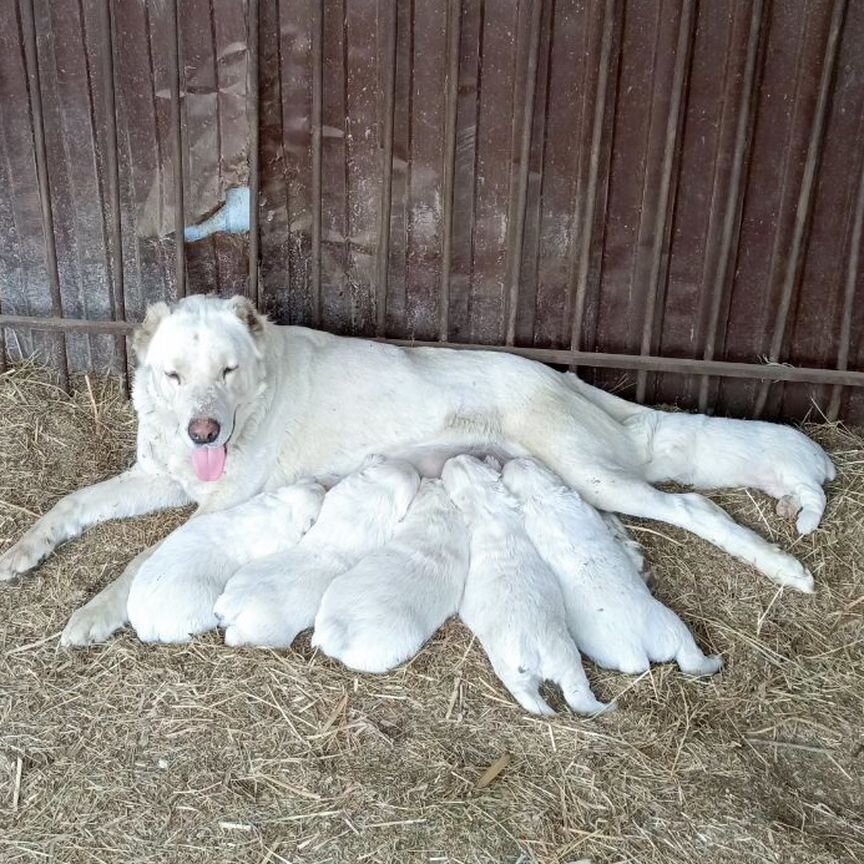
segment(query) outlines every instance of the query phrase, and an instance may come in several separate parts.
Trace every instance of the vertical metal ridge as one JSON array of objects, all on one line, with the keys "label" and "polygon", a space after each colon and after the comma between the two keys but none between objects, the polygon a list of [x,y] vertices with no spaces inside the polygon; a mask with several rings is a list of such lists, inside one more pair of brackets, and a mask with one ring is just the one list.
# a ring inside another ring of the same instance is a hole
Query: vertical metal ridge
[{"label": "vertical metal ridge", "polygon": [[446,92],[445,125],[445,149],[443,171],[443,213],[441,267],[439,287],[439,341],[448,341],[449,333],[450,272],[451,268],[457,127],[459,57],[461,34],[461,0],[449,0],[447,26],[448,42],[445,87]]},{"label": "vertical metal ridge", "polygon": [[312,50],[312,98],[311,121],[312,167],[311,189],[312,205],[311,247],[311,285],[312,315],[315,326],[321,326],[321,233],[322,211],[322,111],[323,89],[323,0],[311,0],[312,16],[311,24],[312,28],[311,40]]},{"label": "vertical metal ridge", "polygon": [[[711,285],[711,303],[703,359],[707,361],[713,360],[717,342],[719,322],[723,299],[727,292],[728,272],[734,237],[740,219],[744,190],[743,178],[753,100],[758,55],[762,29],[763,0],[755,0],[752,7],[745,65],[738,108],[736,131],[732,160],[731,174],[725,204],[717,266]],[[700,380],[698,399],[699,412],[705,413],[708,406],[708,392],[711,380],[709,376],[703,376]]]},{"label": "vertical metal ridge", "polygon": [[[34,0],[18,0],[22,23],[26,70],[28,81],[31,122],[34,144],[34,154],[36,163],[44,244],[46,269],[48,274],[53,313],[55,317],[63,318],[62,300],[57,257],[45,137],[37,38],[35,24]],[[55,351],[57,367],[63,389],[69,393],[69,374],[65,335],[61,332],[55,338]]]},{"label": "vertical metal ridge", "polygon": [[384,337],[386,329],[386,311],[389,269],[391,222],[395,89],[395,77],[398,29],[397,22],[397,0],[388,0],[388,13],[385,18],[385,39],[386,51],[384,67],[384,112],[382,134],[383,141],[382,152],[382,190],[379,214],[376,304],[376,336]]},{"label": "vertical metal ridge", "polygon": [[248,66],[247,114],[249,127],[249,152],[248,156],[250,197],[249,206],[248,288],[247,295],[260,309],[261,295],[259,283],[259,204],[260,182],[259,147],[260,104],[259,81],[259,0],[248,0],[247,40]]},{"label": "vertical metal ridge", "polygon": [[[100,7],[100,17],[103,34],[102,49],[103,60],[102,75],[105,92],[106,149],[105,158],[108,192],[111,210],[111,260],[113,320],[125,321],[126,317],[124,261],[123,257],[119,167],[118,162],[119,151],[117,135],[116,96],[115,87],[113,18],[111,6],[112,0],[102,0]],[[116,348],[121,362],[124,395],[128,398],[130,390],[126,337],[121,334],[115,337]]]},{"label": "vertical metal ridge", "polygon": [[[809,227],[816,173],[820,160],[829,100],[841,33],[848,0],[835,0],[825,49],[819,86],[817,103],[809,139],[805,164],[796,210],[793,237],[787,260],[780,301],[777,312],[769,350],[769,362],[779,361],[784,343],[793,294],[798,283],[802,261],[802,252]],[[763,413],[767,400],[771,382],[765,380],[759,384],[753,417],[759,418]]]},{"label": "vertical metal ridge", "polygon": [[[680,167],[680,147],[682,106],[688,81],[688,71],[694,35],[693,0],[683,0],[681,16],[679,22],[675,62],[673,69],[672,94],[666,123],[660,188],[655,211],[648,287],[640,350],[642,356],[650,354],[655,331],[655,322],[659,296],[661,292],[661,267],[663,256],[667,253],[674,205],[674,196],[671,192],[673,172],[676,164]],[[645,399],[647,384],[647,372],[643,370],[637,374],[636,402],[642,403]]]},{"label": "vertical metal ridge", "polygon": [[605,119],[612,60],[613,34],[615,26],[617,2],[608,0],[604,4],[605,15],[603,20],[598,75],[595,94],[590,149],[588,179],[582,216],[576,280],[571,286],[570,294],[572,298],[569,304],[572,314],[570,349],[574,351],[580,349],[587,293],[591,248],[593,237],[603,129]]},{"label": "vertical metal ridge", "polygon": [[171,101],[171,124],[173,151],[174,219],[175,249],[175,294],[177,299],[186,296],[185,265],[185,240],[184,236],[185,218],[183,153],[181,101],[181,83],[180,60],[181,54],[180,31],[178,12],[178,0],[170,0],[170,13],[174,36],[169,42],[169,66]]},{"label": "vertical metal ridge", "polygon": [[507,299],[506,345],[514,345],[515,333],[521,275],[530,162],[530,152],[535,106],[538,61],[541,36],[541,23],[543,0],[531,0],[531,18],[529,38],[529,49],[523,98],[518,181],[513,227],[510,240],[509,289]]},{"label": "vertical metal ridge", "polygon": [[[848,367],[850,350],[852,315],[859,271],[862,234],[864,230],[864,157],[860,160],[858,186],[854,206],[854,214],[848,243],[849,247],[841,319],[837,369],[845,371]],[[843,390],[842,384],[833,385],[826,418],[830,421],[837,420],[842,402]],[[858,137],[859,148],[862,142],[861,128],[864,128],[863,116]]]}]

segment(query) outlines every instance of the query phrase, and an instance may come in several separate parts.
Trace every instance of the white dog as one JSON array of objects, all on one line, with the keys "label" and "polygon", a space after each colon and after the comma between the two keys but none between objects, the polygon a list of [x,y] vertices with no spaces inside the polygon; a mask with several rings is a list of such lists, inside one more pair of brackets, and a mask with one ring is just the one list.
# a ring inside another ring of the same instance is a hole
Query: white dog
[{"label": "white dog", "polygon": [[307,481],[282,488],[274,493],[265,493],[231,509],[194,518],[163,541],[134,577],[127,606],[129,620],[141,641],[171,643],[188,641],[190,637],[215,628],[218,624],[213,608],[229,579],[238,569],[251,560],[284,551],[296,545],[317,519],[324,497],[324,488],[315,482]]},{"label": "white dog", "polygon": [[[151,307],[132,344],[138,359],[132,395],[139,420],[136,465],[119,476],[64,497],[0,558],[0,580],[13,578],[33,568],[58,545],[99,522],[197,501],[202,512],[222,510],[305,477],[342,477],[356,469],[370,452],[392,453],[429,445],[450,447],[453,453],[475,448],[503,448],[511,455],[535,455],[597,509],[669,522],[692,531],[759,569],[777,583],[812,591],[812,578],[797,560],[731,520],[722,510],[699,495],[661,492],[650,484],[668,476],[698,485],[741,484],[759,487],[783,500],[782,510],[803,509],[799,527],[808,530],[819,520],[822,482],[834,473],[825,455],[794,429],[773,425],[765,449],[754,448],[746,423],[731,434],[726,424],[705,419],[680,445],[668,446],[666,431],[683,422],[680,417],[642,409],[535,362],[505,353],[406,348],[267,323],[244,298],[220,299],[191,296],[170,307],[162,303]],[[121,577],[72,617],[60,641],[69,646],[101,640],[125,623],[129,585],[146,552],[134,560]]]},{"label": "white dog", "polygon": [[567,630],[562,593],[556,577],[542,560],[526,534],[517,502],[504,486],[497,469],[470,456],[458,456],[446,462],[442,475],[445,488],[465,517],[470,529],[470,565],[459,615],[481,642],[497,675],[517,701],[528,711],[539,714],[555,713],[540,695],[539,689],[544,679],[558,683],[568,704],[574,712],[589,714],[604,710],[610,706],[598,701],[591,691],[577,647]]},{"label": "white dog", "polygon": [[293,549],[255,561],[240,569],[230,580],[215,605],[215,613],[225,627],[225,644],[277,647],[289,647],[299,632],[312,626],[322,597],[332,580],[390,540],[398,522],[404,517],[418,489],[420,477],[408,462],[371,457],[361,470],[348,476],[327,493],[316,522]]},{"label": "white dog", "polygon": [[569,630],[580,650],[601,666],[628,674],[637,674],[647,670],[650,663],[675,660],[682,671],[692,675],[710,675],[720,670],[720,657],[706,657],[696,644],[685,623],[650,594],[631,556],[611,532],[601,516],[576,493],[566,488],[555,475],[532,459],[516,459],[505,464],[502,476],[505,486],[521,501],[527,533],[541,556],[558,577],[562,588]]},{"label": "white dog", "polygon": [[468,534],[463,519],[438,480],[426,479],[390,542],[335,579],[324,594],[315,622],[312,644],[351,668],[364,672],[384,673],[413,657],[444,621],[458,611],[468,569]]}]

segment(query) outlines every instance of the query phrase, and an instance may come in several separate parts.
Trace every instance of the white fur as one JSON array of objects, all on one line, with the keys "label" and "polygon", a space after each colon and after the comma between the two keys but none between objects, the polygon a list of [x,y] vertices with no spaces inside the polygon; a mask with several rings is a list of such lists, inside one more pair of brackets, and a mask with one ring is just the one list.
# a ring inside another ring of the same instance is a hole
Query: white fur
[{"label": "white fur", "polygon": [[350,570],[337,577],[326,590],[316,617],[312,644],[357,671],[384,673],[413,657],[444,621],[458,611],[468,567],[468,535],[462,518],[439,481],[425,479],[410,508],[387,545],[365,557]]},{"label": "white fur", "polygon": [[568,627],[580,650],[601,666],[629,674],[645,672],[651,663],[675,660],[685,674],[712,675],[722,666],[719,657],[705,657],[682,620],[650,594],[632,557],[611,532],[601,516],[576,493],[567,489],[555,475],[532,459],[518,459],[505,464],[502,476],[505,485],[520,500],[528,534],[543,559],[556,574],[562,588]]},{"label": "white fur", "polygon": [[557,579],[540,557],[527,536],[517,502],[504,487],[495,468],[470,456],[460,456],[447,461],[442,474],[443,483],[452,500],[463,513],[470,529],[470,565],[459,615],[481,642],[497,675],[517,701],[528,711],[539,714],[555,713],[540,695],[539,689],[544,679],[558,683],[569,706],[577,713],[595,713],[609,707],[594,697],[583,669],[578,649],[567,630],[562,593]]},{"label": "white fur", "polygon": [[363,558],[389,541],[397,524],[405,515],[418,489],[419,476],[407,462],[371,457],[362,469],[348,476],[327,493],[316,522],[294,549],[255,561],[240,569],[230,580],[215,606],[215,612],[225,628],[225,644],[277,647],[289,647],[299,632],[312,626],[323,595],[333,579],[352,567]]},{"label": "white fur", "polygon": [[[539,458],[597,509],[665,521],[690,530],[752,565],[778,583],[812,591],[812,578],[793,557],[775,548],[699,495],[660,492],[650,484],[663,477],[690,479],[697,485],[752,485],[787,498],[783,510],[802,504],[799,528],[810,530],[821,511],[821,479],[833,476],[829,461],[816,445],[804,444],[805,458],[799,458],[800,433],[779,426],[766,447],[762,428],[666,414],[635,406],[543,365],[505,353],[407,348],[266,323],[240,297],[229,300],[193,296],[169,308],[162,303],[152,307],[134,342],[139,364],[135,374],[134,401],[139,421],[137,463],[127,474],[65,497],[0,558],[0,579],[10,579],[34,567],[59,544],[98,522],[196,501],[203,512],[222,510],[304,477],[340,479],[356,469],[370,452],[403,453],[419,447],[452,452],[489,449]],[[63,644],[86,644],[93,634],[105,635],[124,624],[130,574],[125,572],[118,586],[77,614],[62,638]],[[215,482],[198,481],[192,469],[192,444],[186,430],[190,418],[203,413],[219,421],[222,430],[215,444],[228,446],[224,474]],[[683,444],[667,446],[667,431],[691,422]],[[706,435],[705,447],[691,442]],[[716,453],[733,454],[719,462]],[[177,371],[179,383],[166,375]]]},{"label": "white fur", "polygon": [[253,559],[279,553],[295,546],[316,520],[324,498],[324,489],[319,483],[305,481],[283,488],[273,493],[264,493],[228,510],[195,518],[170,535],[142,566],[133,579],[127,604],[129,621],[142,641],[167,643],[186,642],[190,637],[215,628],[218,622],[212,608],[231,576],[241,567]]}]

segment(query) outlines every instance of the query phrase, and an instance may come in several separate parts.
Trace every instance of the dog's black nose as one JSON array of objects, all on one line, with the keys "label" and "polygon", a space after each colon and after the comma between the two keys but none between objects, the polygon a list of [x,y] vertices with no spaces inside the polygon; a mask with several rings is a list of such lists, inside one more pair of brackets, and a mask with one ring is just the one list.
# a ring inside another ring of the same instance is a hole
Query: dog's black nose
[{"label": "dog's black nose", "polygon": [[219,436],[220,430],[220,424],[215,420],[211,418],[195,418],[189,423],[188,432],[189,436],[194,443],[200,445],[212,443]]}]

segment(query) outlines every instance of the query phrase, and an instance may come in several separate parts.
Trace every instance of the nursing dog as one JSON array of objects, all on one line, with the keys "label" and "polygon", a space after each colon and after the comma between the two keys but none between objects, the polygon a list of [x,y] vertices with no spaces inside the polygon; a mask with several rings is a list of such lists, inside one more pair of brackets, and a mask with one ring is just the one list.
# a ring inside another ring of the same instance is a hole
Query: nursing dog
[{"label": "nursing dog", "polygon": [[[331,483],[357,469],[367,455],[434,446],[455,454],[479,448],[538,458],[597,509],[664,521],[687,529],[757,568],[776,583],[811,592],[813,578],[795,558],[766,542],[699,494],[658,491],[651,484],[665,479],[711,488],[724,484],[753,486],[777,498],[784,514],[798,513],[798,530],[809,531],[820,521],[825,500],[821,485],[834,474],[830,461],[820,448],[793,428],[660,412],[634,405],[538,363],[506,353],[401,347],[267,322],[246,299],[192,296],[171,307],[161,302],[150,308],[132,343],[138,360],[132,396],[139,423],[135,464],[118,476],[64,497],[0,558],[0,580],[9,580],[32,569],[60,544],[95,524],[195,502],[201,513],[222,510],[307,476]],[[127,591],[147,551],[131,562],[120,578],[73,615],[60,640],[64,645],[84,645],[104,639],[126,622]]]}]

